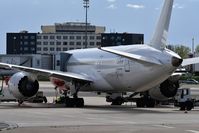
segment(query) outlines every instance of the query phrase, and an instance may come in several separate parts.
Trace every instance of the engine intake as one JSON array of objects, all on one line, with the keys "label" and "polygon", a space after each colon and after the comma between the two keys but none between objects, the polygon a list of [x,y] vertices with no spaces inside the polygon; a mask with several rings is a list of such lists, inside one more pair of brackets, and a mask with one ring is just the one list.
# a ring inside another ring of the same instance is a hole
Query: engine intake
[{"label": "engine intake", "polygon": [[25,99],[33,96],[38,92],[39,88],[39,84],[37,79],[32,75],[28,73],[23,72],[19,72],[15,74],[14,74],[10,79],[8,83],[8,88],[9,90],[13,95],[15,97],[18,99]]},{"label": "engine intake", "polygon": [[172,81],[168,79],[166,80],[162,83],[161,83],[159,87],[151,89],[150,91],[149,89],[149,94],[153,99],[162,101],[167,100],[170,98],[175,96],[179,87],[179,82],[177,81]]},{"label": "engine intake", "polygon": [[31,97],[35,95],[38,91],[39,87],[39,84],[37,80],[33,81],[28,79],[28,78],[29,77],[25,76],[19,81],[18,88],[19,90],[22,95],[26,97]]}]

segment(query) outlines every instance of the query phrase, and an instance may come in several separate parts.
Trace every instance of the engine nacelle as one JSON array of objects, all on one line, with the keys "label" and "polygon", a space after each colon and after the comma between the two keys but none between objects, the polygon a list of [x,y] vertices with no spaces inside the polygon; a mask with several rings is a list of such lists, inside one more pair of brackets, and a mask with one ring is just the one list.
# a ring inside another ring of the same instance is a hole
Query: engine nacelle
[{"label": "engine nacelle", "polygon": [[17,72],[19,73],[15,73],[10,79],[8,83],[8,88],[11,94],[16,98],[20,100],[22,100],[33,96],[37,93],[39,89],[39,85],[38,81],[35,76],[32,75],[28,73],[24,72]]},{"label": "engine nacelle", "polygon": [[179,82],[177,81],[172,81],[168,79],[166,80],[162,83],[161,83],[159,87],[151,89],[150,91],[149,89],[149,94],[153,99],[161,101],[168,100],[170,98],[175,96],[179,87]]}]

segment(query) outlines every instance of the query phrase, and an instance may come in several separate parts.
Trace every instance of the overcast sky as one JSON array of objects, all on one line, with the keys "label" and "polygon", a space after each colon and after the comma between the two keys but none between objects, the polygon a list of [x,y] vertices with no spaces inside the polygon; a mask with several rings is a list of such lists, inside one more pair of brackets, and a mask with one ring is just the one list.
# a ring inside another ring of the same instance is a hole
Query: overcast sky
[{"label": "overcast sky", "polygon": [[[5,53],[6,47],[6,32],[18,32],[22,30],[26,30],[30,32],[41,32],[40,27],[42,25],[67,22],[70,21],[80,22],[85,21],[85,10],[83,7],[83,0],[0,0],[0,40],[0,53]],[[149,42],[156,24],[161,8],[163,4],[163,0],[90,0],[90,7],[88,11],[88,20],[92,25],[106,26],[106,32],[120,32],[139,33],[143,33],[145,36],[145,43]],[[173,10],[171,23],[169,33],[168,43],[173,44],[185,44],[190,47],[193,36],[195,39],[195,44],[199,44],[199,18],[197,13],[199,13],[199,0],[175,0]]]}]

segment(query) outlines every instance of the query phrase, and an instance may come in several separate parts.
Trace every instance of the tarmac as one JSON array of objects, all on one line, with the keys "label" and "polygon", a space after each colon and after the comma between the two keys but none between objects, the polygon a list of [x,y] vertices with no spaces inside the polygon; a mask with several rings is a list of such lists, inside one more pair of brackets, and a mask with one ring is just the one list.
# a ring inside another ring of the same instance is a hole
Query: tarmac
[{"label": "tarmac", "polygon": [[[173,105],[169,105],[159,106],[155,108],[137,108],[134,103],[130,103],[119,106],[112,106],[106,102],[104,97],[100,97],[95,95],[91,95],[88,93],[81,93],[85,100],[85,108],[67,108],[62,104],[52,104],[53,99],[50,95],[55,93],[50,89],[46,89],[51,86],[47,86],[47,87],[43,89],[48,96],[48,103],[38,103],[40,104],[26,102],[19,107],[16,102],[4,102],[0,103],[0,133],[22,133],[20,132],[28,133],[42,132],[43,133],[83,133],[131,133],[174,133],[199,133],[199,107],[197,107],[187,113],[183,111],[179,111],[179,108],[174,107]],[[45,82],[43,85],[45,86]]]}]

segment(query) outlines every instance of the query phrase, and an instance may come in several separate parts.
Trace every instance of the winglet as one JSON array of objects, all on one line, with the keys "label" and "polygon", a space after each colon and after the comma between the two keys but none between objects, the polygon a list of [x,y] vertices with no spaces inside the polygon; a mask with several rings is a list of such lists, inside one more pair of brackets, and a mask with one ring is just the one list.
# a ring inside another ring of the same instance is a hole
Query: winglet
[{"label": "winglet", "polygon": [[153,35],[152,39],[150,43],[150,47],[151,46],[159,50],[163,50],[166,46],[168,30],[169,30],[169,25],[172,11],[173,5],[173,1],[175,0],[165,0],[163,8],[161,13],[160,16],[159,20],[157,24],[156,29]]}]

